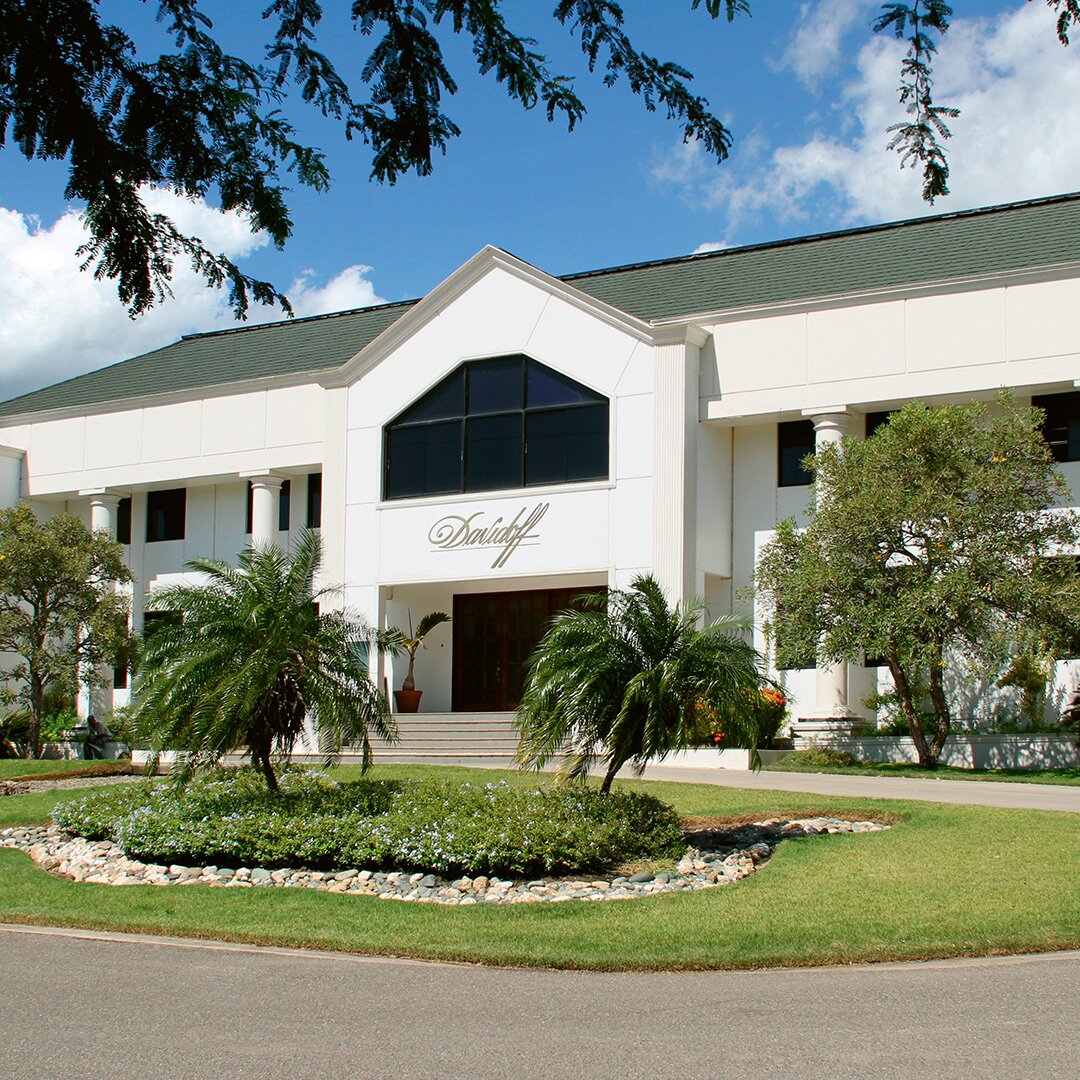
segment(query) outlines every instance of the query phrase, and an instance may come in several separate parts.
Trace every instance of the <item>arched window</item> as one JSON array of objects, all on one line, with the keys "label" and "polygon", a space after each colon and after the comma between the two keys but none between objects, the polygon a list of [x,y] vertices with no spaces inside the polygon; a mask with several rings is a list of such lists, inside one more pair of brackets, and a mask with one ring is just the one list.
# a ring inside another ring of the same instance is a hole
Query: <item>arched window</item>
[{"label": "arched window", "polygon": [[609,476],[608,399],[531,358],[519,355],[463,364],[385,428],[385,499],[505,489],[603,479]]}]

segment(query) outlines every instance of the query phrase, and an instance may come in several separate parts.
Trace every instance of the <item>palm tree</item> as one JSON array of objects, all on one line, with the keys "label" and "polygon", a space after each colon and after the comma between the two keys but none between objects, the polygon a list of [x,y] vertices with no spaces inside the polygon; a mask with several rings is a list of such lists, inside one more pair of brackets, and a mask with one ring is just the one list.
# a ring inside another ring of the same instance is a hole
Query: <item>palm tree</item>
[{"label": "palm tree", "polygon": [[669,605],[659,584],[652,576],[638,575],[627,590],[581,598],[584,608],[558,614],[530,661],[529,677],[517,715],[520,741],[517,757],[520,767],[541,768],[551,757],[562,756],[560,772],[571,778],[583,777],[601,757],[607,767],[600,791],[607,793],[618,770],[629,760],[639,773],[648,761],[694,744],[699,703],[721,712],[732,731],[744,736],[751,747],[758,742],[753,703],[762,684],[758,655],[744,635],[749,625],[741,618],[727,615],[703,627],[704,603],[695,599],[680,610]]},{"label": "palm tree", "polygon": [[304,532],[289,555],[274,545],[252,548],[241,555],[238,569],[218,560],[196,559],[187,565],[204,576],[203,584],[177,584],[152,591],[147,606],[179,617],[161,622],[145,641],[133,712],[136,731],[150,743],[155,758],[165,747],[183,752],[178,778],[183,782],[193,770],[245,745],[271,791],[278,790],[272,759],[275,752],[288,755],[309,720],[318,734],[319,748],[329,763],[347,740],[362,743],[364,769],[370,765],[369,729],[390,742],[397,736],[387,705],[369,676],[367,648],[386,648],[386,641],[346,611],[322,611],[322,602],[338,590],[313,587],[322,555],[318,533]]}]

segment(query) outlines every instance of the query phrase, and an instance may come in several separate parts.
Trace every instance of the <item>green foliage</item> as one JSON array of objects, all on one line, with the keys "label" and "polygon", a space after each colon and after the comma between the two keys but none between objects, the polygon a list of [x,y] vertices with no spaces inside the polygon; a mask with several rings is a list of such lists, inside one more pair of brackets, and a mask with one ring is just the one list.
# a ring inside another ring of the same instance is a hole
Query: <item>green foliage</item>
[{"label": "green foliage", "polygon": [[[815,649],[825,662],[858,662],[865,653],[886,659],[902,716],[910,729],[924,767],[933,767],[953,723],[943,675],[950,656],[964,655],[988,667],[1010,652],[1050,653],[1076,636],[1080,597],[1080,580],[1055,552],[1072,549],[1080,537],[1080,522],[1073,511],[1045,512],[1066,498],[1067,490],[1041,434],[1042,412],[1019,407],[1005,394],[994,411],[979,403],[931,408],[920,402],[910,402],[867,440],[844,440],[842,452],[833,446],[807,460],[815,475],[816,502],[804,532],[787,520],[762,553],[755,581],[760,596],[782,622],[777,637],[796,655]],[[924,684],[932,718],[928,723],[921,696]]]},{"label": "green foliage", "polygon": [[775,769],[795,768],[837,768],[854,766],[858,764],[858,759],[849,751],[832,749],[825,747],[815,747],[810,749],[800,750],[786,755],[775,765]]},{"label": "green foliage", "polygon": [[[572,77],[553,70],[535,39],[513,31],[501,0],[355,0],[347,9],[367,52],[353,56],[344,75],[320,47],[324,4],[316,0],[271,0],[263,12],[266,35],[253,37],[243,57],[225,52],[198,0],[157,0],[161,38],[171,44],[158,56],[141,48],[123,26],[104,22],[96,0],[0,0],[0,147],[8,138],[25,159],[63,161],[68,172],[66,197],[83,203],[91,240],[78,252],[98,278],[116,280],[120,297],[134,316],[168,297],[174,262],[186,261],[214,287],[227,286],[236,316],[244,317],[250,302],[290,304],[272,283],[245,275],[232,260],[178,229],[166,215],[151,213],[142,197],[147,186],[161,185],[192,199],[213,192],[223,209],[238,211],[281,248],[292,232],[284,176],[320,192],[330,185],[324,152],[299,140],[285,109],[290,94],[371,148],[372,179],[393,184],[404,174],[426,175],[460,130],[444,106],[458,86],[443,46],[450,34],[462,39],[477,68],[526,109],[541,108],[550,122],[560,117],[572,131],[586,114]],[[689,90],[690,71],[642,51],[626,32],[620,5],[579,0],[558,0],[552,15],[558,26],[577,38],[590,73],[599,67],[605,87],[624,79],[650,112],[660,108],[680,127],[685,141],[697,142],[718,162],[728,157],[732,135],[703,98]],[[918,0],[914,3],[887,3],[873,29],[893,33],[909,46],[901,71],[900,100],[910,119],[889,129],[904,164],[922,164],[926,200],[947,192],[948,168],[941,145],[956,110],[933,104],[930,60],[950,24],[952,9],[940,0]],[[1080,0],[1048,0],[1062,45],[1080,18]],[[750,15],[750,0],[690,0],[713,19]]]},{"label": "green foliage", "polygon": [[383,645],[376,633],[346,611],[325,610],[334,590],[313,588],[322,553],[318,533],[305,532],[289,556],[274,545],[243,552],[238,569],[216,560],[193,560],[188,566],[204,575],[204,584],[170,586],[152,591],[147,607],[179,613],[180,620],[161,624],[145,642],[130,717],[136,735],[146,741],[156,757],[164,748],[184,753],[177,772],[183,782],[195,769],[218,762],[226,754],[245,746],[272,790],[277,786],[271,757],[276,753],[287,754],[302,735],[306,717],[318,734],[320,751],[329,762],[347,741],[361,743],[365,768],[371,760],[369,729],[392,742],[396,736],[392,719],[367,670],[367,647]]},{"label": "green foliage", "polygon": [[629,860],[677,853],[681,844],[680,821],[672,808],[647,795],[629,794],[602,797],[593,789],[542,791],[513,788],[504,783],[474,785],[435,781],[407,782],[361,780],[338,785],[319,773],[288,769],[282,774],[280,795],[272,796],[251,769],[203,775],[181,789],[166,783],[131,785],[109,789],[57,807],[55,823],[78,835],[116,840],[129,856],[150,862],[316,868],[416,868],[440,872],[498,874],[595,870]]},{"label": "green foliage", "polygon": [[746,622],[729,616],[699,628],[705,606],[695,600],[681,611],[669,605],[661,587],[652,576],[638,575],[627,590],[583,598],[584,609],[560,613],[530,659],[528,679],[516,717],[521,736],[517,758],[522,767],[538,768],[561,754],[560,772],[571,778],[584,776],[599,758],[607,767],[601,791],[607,792],[616,773],[628,760],[639,772],[647,762],[695,744],[698,731],[697,711],[700,704],[722,713],[729,730],[749,747],[758,747],[764,739],[753,703],[762,683],[757,654],[745,638]]},{"label": "green foliage", "polygon": [[438,611],[425,614],[417,626],[413,629],[410,612],[410,625],[408,633],[397,627],[389,628],[387,638],[388,647],[396,651],[404,651],[409,657],[408,670],[402,684],[402,689],[408,691],[415,690],[414,664],[417,651],[424,646],[427,637],[436,627],[452,620],[451,616],[445,612]]},{"label": "green foliage", "polygon": [[[243,318],[250,301],[289,303],[272,284],[244,275],[232,261],[178,230],[166,216],[149,212],[141,195],[146,185],[162,185],[191,198],[215,190],[223,209],[239,211],[280,248],[292,232],[282,173],[317,191],[331,182],[323,152],[302,143],[280,107],[293,86],[302,102],[371,147],[373,179],[392,183],[411,170],[424,176],[460,130],[444,109],[444,98],[458,89],[438,36],[440,31],[464,38],[481,73],[493,77],[515,102],[563,118],[571,131],[586,113],[571,79],[553,71],[533,40],[509,29],[500,1],[428,0],[389,3],[359,0],[350,6],[356,42],[373,42],[370,54],[353,56],[349,68],[359,76],[352,86],[319,46],[323,5],[316,0],[274,0],[265,7],[266,37],[241,58],[224,51],[197,0],[158,0],[159,23],[173,49],[158,56],[145,53],[122,27],[102,21],[96,0],[52,0],[48,4],[6,0],[0,4],[0,146],[10,131],[16,149],[26,158],[64,161],[68,170],[67,197],[84,202],[91,239],[81,252],[97,277],[115,279],[121,299],[134,316],[166,297],[175,259],[187,261],[214,286],[228,285],[232,307]],[[600,66],[606,86],[624,78],[650,111],[661,105],[690,139],[721,160],[727,155],[731,135],[702,98],[689,92],[686,69],[639,51],[624,30],[619,6],[559,0],[553,18],[577,36],[590,71]],[[745,0],[706,0],[705,9],[714,17],[747,11]]]},{"label": "green foliage", "polygon": [[[786,697],[779,688],[767,687],[751,693],[750,706],[762,748],[771,748],[788,718],[788,706]],[[740,746],[739,728],[730,724],[723,713],[699,701],[696,712],[698,726],[694,741],[698,744],[727,748]]]},{"label": "green foliage", "polygon": [[80,675],[87,683],[100,681],[99,666],[116,661],[129,643],[127,598],[115,586],[132,580],[131,571],[122,563],[122,547],[103,532],[91,533],[77,516],[61,514],[39,523],[30,507],[23,503],[0,511],[0,652],[12,652],[18,659],[11,675],[19,684],[15,696],[32,717],[24,748],[26,755],[37,756],[41,749],[41,725],[47,711],[48,694],[71,701]]},{"label": "green foliage", "polygon": [[1049,664],[1027,653],[1022,653],[1011,661],[1006,671],[997,682],[998,687],[1015,687],[1021,691],[1021,715],[1029,723],[1038,723],[1042,718],[1042,709],[1050,676]]}]

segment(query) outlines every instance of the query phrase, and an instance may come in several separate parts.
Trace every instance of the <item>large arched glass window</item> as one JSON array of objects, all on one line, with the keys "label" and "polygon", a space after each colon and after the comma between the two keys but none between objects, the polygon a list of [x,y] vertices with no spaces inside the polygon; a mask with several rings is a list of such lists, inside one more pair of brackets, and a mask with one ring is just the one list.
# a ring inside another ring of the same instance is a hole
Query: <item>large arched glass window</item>
[{"label": "large arched glass window", "polygon": [[391,499],[569,483],[609,477],[608,399],[531,358],[519,355],[464,364],[386,426],[384,497]]}]

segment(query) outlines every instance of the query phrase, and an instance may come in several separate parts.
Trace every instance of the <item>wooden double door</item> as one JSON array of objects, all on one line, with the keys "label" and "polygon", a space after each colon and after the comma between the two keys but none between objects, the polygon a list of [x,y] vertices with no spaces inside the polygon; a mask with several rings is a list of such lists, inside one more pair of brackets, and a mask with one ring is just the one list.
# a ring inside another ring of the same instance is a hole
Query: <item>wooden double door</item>
[{"label": "wooden double door", "polygon": [[521,700],[527,661],[557,612],[577,606],[574,601],[585,593],[604,591],[599,587],[455,595],[453,621],[453,686],[452,707],[455,712],[480,711],[512,711]]}]

